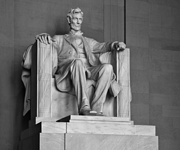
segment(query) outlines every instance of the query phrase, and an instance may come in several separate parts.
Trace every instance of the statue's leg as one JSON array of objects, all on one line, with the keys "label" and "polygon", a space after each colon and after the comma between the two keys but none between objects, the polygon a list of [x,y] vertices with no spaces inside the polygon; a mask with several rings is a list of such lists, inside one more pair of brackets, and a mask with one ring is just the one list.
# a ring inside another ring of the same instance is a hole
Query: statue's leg
[{"label": "statue's leg", "polygon": [[82,61],[78,59],[76,60],[75,60],[71,67],[70,71],[71,75],[71,77],[74,87],[78,102],[79,110],[81,113],[81,110],[86,110],[90,111],[90,106],[89,101],[87,97],[86,88],[86,79],[85,68]]},{"label": "statue's leg", "polygon": [[102,113],[103,111],[103,105],[105,101],[108,89],[109,89],[110,85],[113,75],[113,69],[112,65],[108,64],[103,64],[92,68],[90,68],[91,74],[91,79],[92,79],[96,81],[95,94],[94,93],[93,99],[91,103],[91,106],[92,110],[99,112],[97,113]]}]

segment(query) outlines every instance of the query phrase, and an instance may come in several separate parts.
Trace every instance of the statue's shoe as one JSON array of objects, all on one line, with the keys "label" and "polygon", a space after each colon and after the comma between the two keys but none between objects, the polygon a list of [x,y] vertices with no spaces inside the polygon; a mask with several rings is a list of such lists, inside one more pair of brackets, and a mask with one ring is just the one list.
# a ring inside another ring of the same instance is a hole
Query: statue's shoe
[{"label": "statue's shoe", "polygon": [[89,115],[91,110],[89,107],[85,107],[81,109],[79,114],[82,115]]},{"label": "statue's shoe", "polygon": [[102,112],[98,113],[95,111],[84,110],[80,112],[80,115],[91,116],[105,116]]}]

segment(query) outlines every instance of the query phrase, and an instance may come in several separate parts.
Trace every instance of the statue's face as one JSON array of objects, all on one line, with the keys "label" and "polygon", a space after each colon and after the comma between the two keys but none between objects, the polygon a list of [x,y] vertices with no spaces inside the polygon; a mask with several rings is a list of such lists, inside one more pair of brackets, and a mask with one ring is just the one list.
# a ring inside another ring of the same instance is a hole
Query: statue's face
[{"label": "statue's face", "polygon": [[81,13],[75,13],[77,14],[73,14],[71,20],[70,25],[71,29],[75,30],[76,31],[80,31],[81,29],[81,25],[83,21],[83,18]]}]

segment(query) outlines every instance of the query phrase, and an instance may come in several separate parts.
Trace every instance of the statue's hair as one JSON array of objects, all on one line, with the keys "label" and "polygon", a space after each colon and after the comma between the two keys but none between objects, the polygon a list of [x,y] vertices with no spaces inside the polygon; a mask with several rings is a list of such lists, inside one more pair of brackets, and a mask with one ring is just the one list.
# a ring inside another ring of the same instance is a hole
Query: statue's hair
[{"label": "statue's hair", "polygon": [[69,22],[70,24],[70,19],[72,19],[72,16],[77,13],[80,13],[82,16],[83,18],[83,13],[80,8],[74,8],[76,9],[71,9],[67,15],[68,24]]}]

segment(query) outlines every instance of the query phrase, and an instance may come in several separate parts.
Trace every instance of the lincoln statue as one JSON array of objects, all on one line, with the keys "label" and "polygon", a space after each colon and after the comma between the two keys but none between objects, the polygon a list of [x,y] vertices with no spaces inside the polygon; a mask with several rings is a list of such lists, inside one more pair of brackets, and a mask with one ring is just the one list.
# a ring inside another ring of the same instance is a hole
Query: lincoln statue
[{"label": "lincoln statue", "polygon": [[[83,36],[83,32],[81,30],[81,26],[83,22],[83,12],[78,8],[74,9],[71,9],[67,15],[67,19],[70,29],[69,33],[64,35],[56,35],[53,37],[46,33],[43,33],[36,36],[36,39],[45,44],[52,44],[57,48],[58,64],[56,69],[55,69],[53,74],[55,79],[55,84],[57,89],[62,92],[70,92],[73,88],[76,98],[77,98],[79,114],[82,115],[88,115],[92,112],[94,112],[98,115],[103,115],[103,105],[105,101],[108,90],[114,87],[113,84],[118,84],[113,80],[116,78],[111,64],[101,64],[96,54],[101,54],[109,51],[122,50],[126,49],[126,45],[122,42],[114,41],[116,42],[108,42],[100,43],[93,39]],[[91,101],[88,99],[87,92],[87,79],[95,80],[95,91],[93,97]],[[66,86],[61,85],[62,81],[66,83]]]}]

